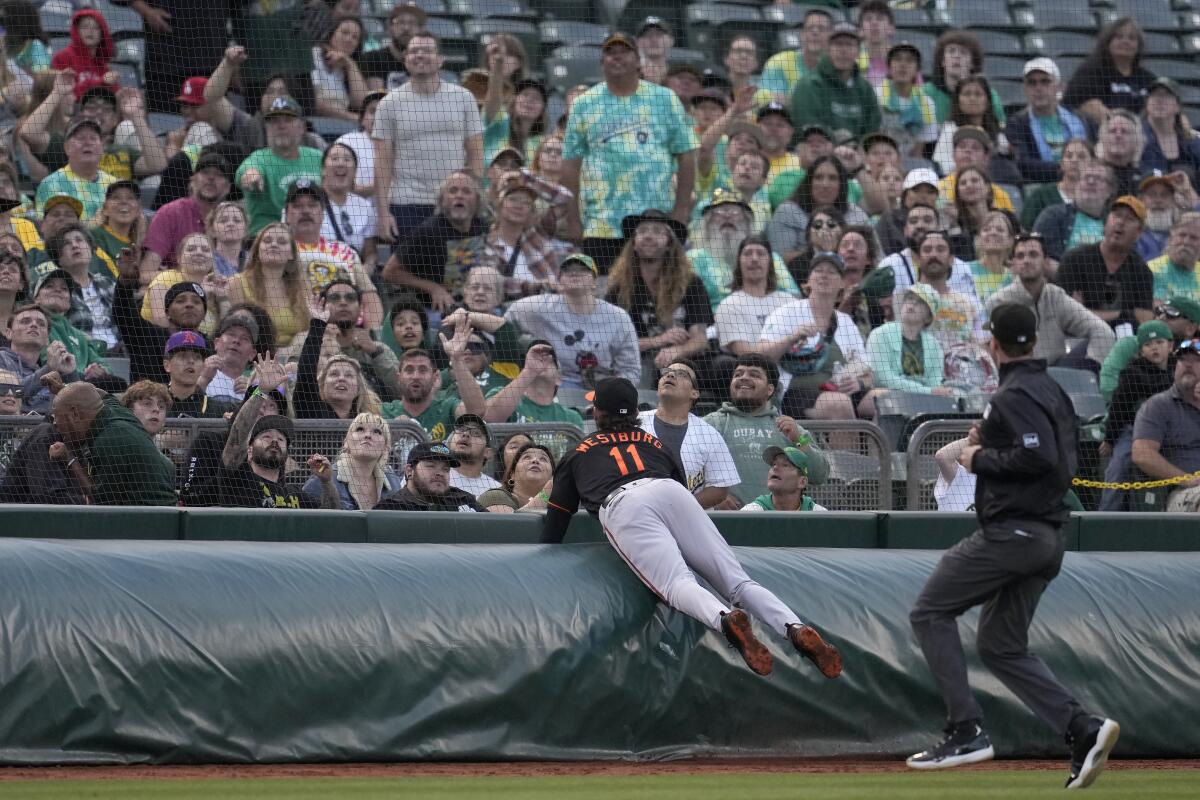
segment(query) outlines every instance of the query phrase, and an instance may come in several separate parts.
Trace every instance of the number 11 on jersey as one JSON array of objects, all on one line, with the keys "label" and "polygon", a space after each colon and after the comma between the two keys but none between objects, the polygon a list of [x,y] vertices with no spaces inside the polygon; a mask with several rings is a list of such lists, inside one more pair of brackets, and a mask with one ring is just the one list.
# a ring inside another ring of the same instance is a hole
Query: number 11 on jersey
[{"label": "number 11 on jersey", "polygon": [[[618,447],[612,447],[609,453],[616,463],[621,476],[626,476],[631,473]],[[635,444],[630,444],[625,450],[630,455],[637,472],[645,471],[645,467]]]}]

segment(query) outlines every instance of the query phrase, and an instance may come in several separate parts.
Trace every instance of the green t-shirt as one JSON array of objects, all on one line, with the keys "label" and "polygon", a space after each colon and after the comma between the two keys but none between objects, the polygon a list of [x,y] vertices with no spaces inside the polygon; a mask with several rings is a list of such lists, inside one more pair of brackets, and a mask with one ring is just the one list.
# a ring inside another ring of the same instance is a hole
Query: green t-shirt
[{"label": "green t-shirt", "polygon": [[[456,395],[449,394],[436,398],[425,411],[413,419],[424,428],[433,441],[445,440],[453,428],[456,408],[462,400]],[[382,415],[386,420],[409,416],[400,400],[394,400],[382,405]]]},{"label": "green t-shirt", "polygon": [[1093,218],[1079,211],[1075,216],[1071,232],[1063,252],[1079,246],[1097,243],[1103,238],[1104,220]]},{"label": "green t-shirt", "polygon": [[89,230],[97,249],[106,253],[114,263],[118,260],[121,250],[132,246],[132,242],[120,237],[105,226],[92,226]]},{"label": "green t-shirt", "polygon": [[1041,127],[1044,141],[1052,152],[1054,161],[1061,162],[1062,152],[1069,134],[1056,113],[1045,117],[1038,115],[1037,119]]},{"label": "green t-shirt", "polygon": [[1024,204],[1020,212],[1020,220],[1023,228],[1032,230],[1039,214],[1045,209],[1055,205],[1060,205],[1065,203],[1056,183],[1046,183],[1042,184],[1031,184],[1037,187],[1028,191],[1028,186]]},{"label": "green t-shirt", "polygon": [[254,236],[269,223],[280,220],[288,190],[293,182],[301,178],[308,178],[319,185],[322,153],[314,148],[300,147],[298,157],[292,160],[284,159],[276,155],[268,148],[257,150],[244,160],[237,170],[236,179],[239,185],[242,177],[249,168],[255,168],[263,175],[264,191],[244,191],[245,205],[250,217],[249,236]]},{"label": "green t-shirt", "polygon": [[[750,503],[760,506],[763,510],[770,511],[776,510],[773,502],[772,495],[768,493],[757,497]],[[799,511],[812,511],[814,507],[814,501],[808,496],[804,494]]]},{"label": "green t-shirt", "polygon": [[[511,130],[510,116],[507,111],[502,109],[498,112],[494,118],[486,122],[483,133],[484,145],[484,164],[488,166],[499,151],[512,145],[510,140]],[[531,135],[526,138],[524,153],[526,163],[532,163],[536,151],[545,137],[541,135]]]},{"label": "green t-shirt", "polygon": [[[476,381],[480,383],[481,389],[485,397],[509,384],[510,379],[489,367],[485,367],[484,371],[480,376],[476,376]],[[442,396],[458,395],[450,369],[446,368],[441,371],[442,392]]]},{"label": "green t-shirt", "polygon": [[[133,180],[133,166],[142,154],[139,150],[130,146],[107,145],[99,166],[100,170],[113,175],[120,180]],[[64,135],[52,134],[46,150],[38,159],[48,170],[55,171],[67,165],[68,161],[64,148]]]},{"label": "green t-shirt", "polygon": [[626,97],[614,96],[602,82],[579,96],[573,104],[564,141],[564,158],[583,160],[580,194],[585,237],[621,238],[621,220],[650,208],[670,210],[674,205],[675,156],[699,147],[692,120],[672,90],[641,80],[635,93]]},{"label": "green t-shirt", "polygon": [[[563,405],[556,400],[548,405],[542,405],[535,402],[527,396],[522,396],[518,402],[513,413],[506,422],[520,424],[561,422],[570,423],[582,429],[584,424],[583,419],[579,412],[572,408]],[[486,397],[490,398],[498,393],[501,389],[497,388],[486,393]]]},{"label": "green t-shirt", "polygon": [[1179,267],[1172,262],[1167,255],[1163,255],[1150,261],[1148,265],[1153,275],[1153,298],[1164,300],[1174,296],[1181,295],[1200,301],[1200,287],[1195,270],[1186,270]]}]

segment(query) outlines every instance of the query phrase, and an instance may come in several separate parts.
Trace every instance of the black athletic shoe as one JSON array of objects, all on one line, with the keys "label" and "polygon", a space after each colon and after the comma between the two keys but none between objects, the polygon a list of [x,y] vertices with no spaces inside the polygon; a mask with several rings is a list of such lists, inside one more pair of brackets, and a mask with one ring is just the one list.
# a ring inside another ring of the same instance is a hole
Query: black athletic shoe
[{"label": "black athletic shoe", "polygon": [[731,645],[738,650],[749,667],[759,675],[769,675],[773,668],[773,659],[769,651],[754,635],[748,615],[740,609],[735,609],[722,615],[721,619],[722,631]]},{"label": "black athletic shoe", "polygon": [[987,761],[994,757],[994,750],[987,735],[978,722],[973,721],[945,728],[946,737],[930,749],[910,756],[906,761],[907,766],[916,769],[944,769]]},{"label": "black athletic shoe", "polygon": [[1092,784],[1104,769],[1109,754],[1119,737],[1120,727],[1116,721],[1093,715],[1088,721],[1086,733],[1070,743],[1072,747],[1072,759],[1069,778],[1064,786],[1068,789],[1082,789]]}]

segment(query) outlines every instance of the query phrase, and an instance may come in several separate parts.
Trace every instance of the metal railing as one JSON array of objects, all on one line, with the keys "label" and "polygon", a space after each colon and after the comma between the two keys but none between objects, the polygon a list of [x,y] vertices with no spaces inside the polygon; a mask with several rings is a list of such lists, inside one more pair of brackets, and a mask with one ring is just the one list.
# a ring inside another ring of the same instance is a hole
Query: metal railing
[{"label": "metal railing", "polygon": [[936,502],[933,497],[933,488],[936,482],[938,470],[934,457],[935,453],[944,446],[967,435],[975,421],[969,418],[925,421],[915,429],[909,439],[906,451],[906,507],[908,511],[937,510]]},{"label": "metal railing", "polygon": [[859,420],[804,420],[803,425],[814,437],[815,441],[825,454],[830,466],[830,477],[824,484],[810,487],[808,492],[814,501],[830,510],[851,511],[891,510],[892,506],[892,489],[890,447],[883,431],[871,422]]}]

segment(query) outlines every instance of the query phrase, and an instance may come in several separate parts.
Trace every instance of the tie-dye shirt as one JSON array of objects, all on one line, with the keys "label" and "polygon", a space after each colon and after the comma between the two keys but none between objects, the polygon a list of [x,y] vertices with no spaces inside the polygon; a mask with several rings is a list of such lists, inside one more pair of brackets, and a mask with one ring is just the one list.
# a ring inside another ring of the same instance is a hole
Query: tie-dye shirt
[{"label": "tie-dye shirt", "polygon": [[635,93],[626,97],[614,96],[603,82],[577,98],[572,107],[564,143],[564,159],[583,159],[580,206],[585,238],[621,238],[621,219],[651,208],[669,211],[674,205],[675,156],[698,148],[698,140],[692,128],[693,122],[674,93],[664,87],[641,81]]}]

